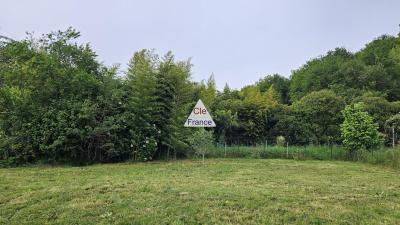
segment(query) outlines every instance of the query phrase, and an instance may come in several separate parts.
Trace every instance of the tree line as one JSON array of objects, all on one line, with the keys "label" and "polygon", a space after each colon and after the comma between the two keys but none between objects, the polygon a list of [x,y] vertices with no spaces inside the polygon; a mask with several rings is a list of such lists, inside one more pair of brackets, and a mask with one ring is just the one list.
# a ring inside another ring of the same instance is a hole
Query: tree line
[{"label": "tree line", "polygon": [[[218,92],[213,75],[206,81],[196,82],[191,79],[191,60],[178,61],[170,51],[161,57],[151,50],[141,50],[133,54],[125,74],[120,75],[118,66],[107,67],[98,61],[96,54],[88,44],[78,44],[76,40],[81,34],[70,27],[65,31],[52,32],[35,39],[31,34],[24,40],[17,41],[0,37],[0,160],[12,163],[21,163],[41,161],[77,163],[112,162],[135,160],[145,161],[173,157],[188,157],[195,154],[196,139],[199,133],[212,138],[214,142],[230,145],[252,145],[286,141],[292,145],[325,144],[344,144],[351,149],[363,148],[351,142],[352,129],[357,126],[358,117],[372,125],[365,126],[364,134],[375,129],[381,144],[390,144],[393,138],[392,131],[400,129],[400,37],[384,35],[367,44],[364,48],[354,54],[343,48],[338,48],[308,62],[293,72],[289,78],[277,74],[267,75],[254,84],[235,90],[226,85],[222,91]],[[207,130],[212,136],[197,129],[184,128],[183,124],[198,99],[202,99],[210,111],[217,126]]]}]

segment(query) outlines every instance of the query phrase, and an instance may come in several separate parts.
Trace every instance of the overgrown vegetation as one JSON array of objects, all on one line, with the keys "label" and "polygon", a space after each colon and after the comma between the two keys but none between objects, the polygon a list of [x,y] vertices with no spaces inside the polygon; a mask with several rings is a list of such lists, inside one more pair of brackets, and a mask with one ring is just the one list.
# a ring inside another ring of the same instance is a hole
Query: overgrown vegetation
[{"label": "overgrown vegetation", "polygon": [[337,160],[342,161],[353,161],[353,160],[367,163],[380,165],[395,168],[400,168],[400,148],[392,149],[394,148],[378,148],[373,151],[363,150],[357,151],[352,154],[347,154],[349,153],[347,149],[341,146],[315,146],[311,145],[303,146],[263,146],[231,146],[230,147],[218,146],[209,149],[205,156],[208,158],[243,158],[266,159],[279,159],[302,160],[316,160],[333,161]]},{"label": "overgrown vegetation", "polygon": [[[0,39],[0,162],[7,164],[18,164],[38,161],[83,164],[98,162],[116,162],[128,160],[145,161],[164,158],[191,157],[193,146],[193,129],[183,127],[184,121],[197,100],[201,98],[209,109],[217,126],[212,129],[214,144],[255,146],[266,143],[291,146],[324,145],[345,145],[352,153],[366,149],[374,149],[379,141],[388,146],[397,144],[399,128],[400,96],[400,37],[382,36],[367,44],[365,48],[354,54],[340,47],[320,57],[309,61],[286,78],[277,74],[264,77],[254,84],[235,91],[227,86],[221,91],[217,91],[213,75],[207,81],[195,82],[190,79],[192,64],[188,61],[176,61],[171,51],[161,57],[150,50],[141,50],[133,54],[127,72],[122,76],[118,67],[106,67],[97,60],[96,55],[89,45],[75,43],[80,33],[72,29],[43,35],[39,40],[30,36],[25,40],[15,41],[8,39]],[[362,102],[364,110],[371,119],[360,121],[360,126],[349,126],[343,123],[346,117],[345,107],[352,107]],[[373,142],[366,145],[365,140],[352,138],[359,130],[353,132],[350,128],[365,127],[364,121],[380,133],[374,133]]]}]

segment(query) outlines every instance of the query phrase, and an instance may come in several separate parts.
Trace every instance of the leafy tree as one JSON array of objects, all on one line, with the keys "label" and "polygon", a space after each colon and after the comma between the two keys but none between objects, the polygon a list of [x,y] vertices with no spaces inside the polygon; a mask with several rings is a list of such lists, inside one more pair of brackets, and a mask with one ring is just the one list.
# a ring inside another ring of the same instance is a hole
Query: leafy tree
[{"label": "leafy tree", "polygon": [[165,63],[169,61],[168,72],[168,78],[173,85],[172,91],[174,90],[170,104],[171,106],[171,110],[170,117],[165,119],[164,123],[167,123],[168,132],[161,135],[167,136],[170,141],[170,146],[174,152],[175,156],[187,156],[188,140],[192,132],[190,129],[184,129],[183,126],[187,117],[192,109],[195,103],[198,99],[194,99],[194,91],[193,85],[190,81],[190,77],[192,64],[188,61],[183,61],[175,62],[172,60],[164,60]]},{"label": "leafy tree", "polygon": [[239,126],[238,132],[242,133],[241,138],[245,140],[241,143],[250,144],[262,143],[264,142],[268,132],[266,126],[268,122],[268,116],[271,111],[275,109],[278,105],[277,96],[273,86],[270,87],[267,92],[261,93],[257,87],[253,86],[244,87],[240,92],[242,99],[241,103],[237,109],[238,120]]},{"label": "leafy tree", "polygon": [[297,112],[294,111],[292,107],[284,105],[278,108],[272,115],[271,121],[273,121],[272,126],[271,132],[273,136],[285,136],[286,141],[294,145],[305,145],[310,143],[317,138],[315,136],[312,132],[311,134],[311,129],[310,124],[301,119]]},{"label": "leafy tree", "polygon": [[313,133],[311,137],[314,142],[324,144],[335,143],[339,143],[340,141],[338,137],[340,136],[340,128],[339,124],[341,124],[343,119],[340,113],[343,108],[344,108],[345,104],[343,99],[335,94],[333,91],[327,90],[322,90],[320,91],[311,93],[299,100],[293,103],[293,110],[298,114],[298,120],[302,121],[303,124],[308,124],[309,129],[309,133]]},{"label": "leafy tree", "polygon": [[[385,123],[385,127],[386,131],[389,135],[387,135],[391,140],[393,144],[393,135],[395,139],[394,141],[396,142],[396,139],[398,142],[398,138],[397,137],[400,132],[400,113],[395,115],[394,115],[388,119]],[[393,131],[394,133],[394,134],[392,133]]]},{"label": "leafy tree", "polygon": [[211,131],[208,131],[203,128],[199,128],[199,129],[195,131],[191,137],[189,138],[189,142],[192,147],[195,151],[195,154],[203,156],[202,157],[204,162],[205,153],[206,154],[213,145],[213,136]]},{"label": "leafy tree", "polygon": [[394,115],[388,119],[385,123],[385,127],[388,128],[395,128],[395,130],[399,131],[400,129],[400,113],[395,115]]},{"label": "leafy tree", "polygon": [[[337,72],[342,68],[344,63],[350,61],[354,58],[353,54],[342,48],[338,48],[333,51],[329,51],[326,56],[311,60],[304,65],[299,69],[294,71],[291,76],[290,91],[290,97],[292,102],[299,100],[304,96],[311,92],[330,88],[331,85],[341,86],[346,89],[347,84],[343,84],[343,78],[350,79],[350,77],[346,77],[345,75]],[[352,71],[350,72],[357,76],[359,74],[356,69],[356,71]],[[357,86],[357,83],[353,84]]]},{"label": "leafy tree", "polygon": [[238,91],[232,90],[226,84],[223,93],[217,93],[214,103],[211,108],[212,112],[213,119],[217,125],[214,129],[214,133],[216,141],[221,142],[225,142],[229,144],[236,143],[239,135],[238,131],[239,127],[238,114],[238,109],[242,102],[240,97]]},{"label": "leafy tree", "polygon": [[358,150],[364,149],[368,150],[372,150],[378,146],[380,142],[378,134],[378,124],[374,123],[372,117],[366,112],[362,103],[357,103],[353,105],[348,105],[343,111],[344,121],[341,127],[343,142],[344,146],[349,150],[350,154],[354,157],[354,153]]},{"label": "leafy tree", "polygon": [[387,56],[390,51],[399,44],[399,40],[395,37],[387,35],[382,35],[366,45],[366,47],[359,52],[358,55],[363,61],[370,65],[376,64],[377,62],[388,63],[387,60]]},{"label": "leafy tree", "polygon": [[367,92],[364,95],[354,99],[352,103],[356,103],[360,102],[364,103],[364,109],[373,117],[374,121],[378,123],[380,132],[384,132],[384,126],[386,121],[393,115],[399,112],[399,110],[394,103],[387,101],[385,98],[377,96],[369,96]]},{"label": "leafy tree", "polygon": [[158,132],[154,120],[156,104],[156,95],[155,95],[157,86],[156,73],[156,65],[158,59],[150,52],[146,50],[139,51],[141,52],[136,52],[130,62],[127,75],[128,86],[130,89],[130,93],[128,103],[128,110],[132,117],[130,120],[130,127],[131,141],[134,157],[141,160],[151,160],[154,156],[156,149],[154,148],[149,148],[146,142],[155,140]]},{"label": "leafy tree", "polygon": [[71,28],[66,31],[55,32],[38,39],[31,39],[10,42],[1,48],[0,61],[0,78],[2,85],[0,92],[0,99],[1,109],[5,112],[0,115],[0,126],[4,136],[5,148],[9,156],[20,162],[32,161],[42,158],[53,161],[70,160],[74,162],[88,162],[93,159],[96,151],[100,151],[93,133],[94,128],[98,122],[97,115],[98,104],[96,100],[100,94],[100,89],[103,83],[102,79],[105,74],[112,71],[101,66],[95,59],[96,55],[88,45],[77,45],[74,41],[80,34]]},{"label": "leafy tree", "polygon": [[400,37],[383,36],[367,44],[365,48],[354,54],[342,48],[338,48],[321,57],[311,60],[299,69],[294,71],[291,77],[290,92],[291,101],[294,102],[312,91],[316,91],[324,89],[331,89],[344,98],[349,103],[354,97],[361,96],[366,91],[382,92],[389,101],[394,101],[399,100],[400,96],[399,92],[400,86],[400,66],[398,58],[400,43]]},{"label": "leafy tree", "polygon": [[[169,52],[160,60],[157,55],[147,50],[143,50],[134,54],[128,72],[128,85],[130,89],[129,101],[130,105],[129,112],[132,117],[131,124],[131,140],[135,153],[140,160],[151,160],[156,156],[157,152],[159,157],[163,155],[169,157],[170,149],[176,153],[187,147],[185,137],[189,136],[190,132],[182,128],[188,112],[193,100],[191,95],[192,87],[189,81],[190,71],[191,65],[189,61],[185,62],[175,62],[173,54]],[[143,142],[149,140],[154,141],[158,143],[157,148],[147,149],[148,145]]]},{"label": "leafy tree", "polygon": [[231,143],[232,141],[232,137],[231,139],[233,128],[234,130],[237,126],[238,128],[237,114],[235,114],[229,109],[227,110],[223,109],[219,109],[213,113],[213,118],[216,124],[216,126],[214,129],[214,134],[216,135],[216,139],[220,142],[224,143],[225,142]]},{"label": "leafy tree", "polygon": [[200,86],[200,98],[206,106],[211,106],[213,103],[217,93],[215,79],[213,74],[212,74],[204,85],[203,81]]},{"label": "leafy tree", "polygon": [[278,74],[274,74],[272,75],[268,75],[257,82],[256,85],[259,88],[262,93],[266,92],[269,88],[273,86],[277,93],[279,101],[282,104],[288,104],[289,102],[289,92],[290,80]]}]

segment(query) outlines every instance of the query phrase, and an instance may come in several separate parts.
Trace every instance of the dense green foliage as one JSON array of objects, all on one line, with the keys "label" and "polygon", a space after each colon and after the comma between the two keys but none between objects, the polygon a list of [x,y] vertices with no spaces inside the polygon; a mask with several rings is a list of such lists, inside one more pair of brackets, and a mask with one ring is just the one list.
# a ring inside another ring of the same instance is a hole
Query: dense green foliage
[{"label": "dense green foliage", "polygon": [[365,150],[371,150],[375,148],[379,145],[380,141],[378,134],[378,124],[374,123],[372,118],[364,109],[364,105],[361,103],[357,103],[353,105],[348,105],[343,112],[344,117],[344,121],[341,128],[342,132],[343,143],[346,148],[352,153],[360,149]]},{"label": "dense green foliage", "polygon": [[339,137],[340,135],[339,126],[342,121],[342,117],[340,113],[345,104],[342,98],[338,96],[331,90],[320,90],[322,91],[312,92],[299,100],[293,103],[293,109],[297,114],[300,121],[308,127],[309,131],[309,142],[320,144],[340,143]]},{"label": "dense green foliage", "polygon": [[274,75],[267,76],[259,80],[256,84],[258,88],[259,88],[261,92],[266,92],[272,85],[277,92],[279,97],[279,102],[285,104],[289,103],[289,96],[290,80],[278,74],[274,74]]},{"label": "dense green foliage", "polygon": [[[199,97],[205,103],[218,127],[212,129],[214,144],[239,145],[274,144],[280,135],[291,145],[304,145],[313,144],[322,145],[343,144],[340,126],[344,120],[342,112],[345,106],[362,102],[366,111],[378,126],[378,130],[387,145],[393,143],[393,128],[396,143],[399,130],[397,115],[400,111],[400,37],[383,36],[367,44],[365,48],[354,54],[341,47],[308,62],[293,72],[289,79],[277,74],[266,76],[254,84],[235,90],[226,85],[222,91],[218,91],[212,74],[207,81],[195,82],[191,80],[191,61],[176,61],[171,51],[161,57],[150,50],[141,50],[133,54],[126,73],[122,74],[118,67],[106,67],[97,60],[95,53],[88,44],[80,45],[76,41],[80,34],[72,29],[41,36],[38,40],[32,37],[19,41],[0,39],[0,162],[11,164],[37,161],[79,163],[110,162],[129,160],[145,161],[162,158],[190,157],[193,147],[191,141],[195,130],[183,127],[186,118]],[[356,145],[354,151],[366,146]]]},{"label": "dense green foliage", "polygon": [[39,160],[80,163],[120,161],[128,159],[141,160],[150,160],[157,156],[168,155],[170,150],[176,154],[182,153],[187,146],[187,139],[190,135],[190,130],[180,129],[185,120],[197,91],[189,80],[191,66],[189,62],[175,62],[172,54],[168,52],[162,60],[152,52],[145,50],[135,53],[131,61],[125,79],[117,76],[117,68],[107,68],[97,62],[95,54],[88,45],[78,45],[74,41],[80,34],[70,29],[64,32],[51,33],[38,40],[32,39],[2,43],[0,51],[0,77],[1,81],[0,100],[1,113],[0,118],[0,158],[5,159],[12,163],[27,162]]}]

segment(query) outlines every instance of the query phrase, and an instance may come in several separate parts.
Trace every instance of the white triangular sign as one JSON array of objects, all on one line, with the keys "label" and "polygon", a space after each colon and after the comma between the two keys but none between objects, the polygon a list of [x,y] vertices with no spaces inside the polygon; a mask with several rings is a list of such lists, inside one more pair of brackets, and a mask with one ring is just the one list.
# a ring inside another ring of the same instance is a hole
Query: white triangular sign
[{"label": "white triangular sign", "polygon": [[214,127],[216,126],[208,111],[201,100],[199,99],[188,118],[187,119],[184,125],[186,127]]}]

